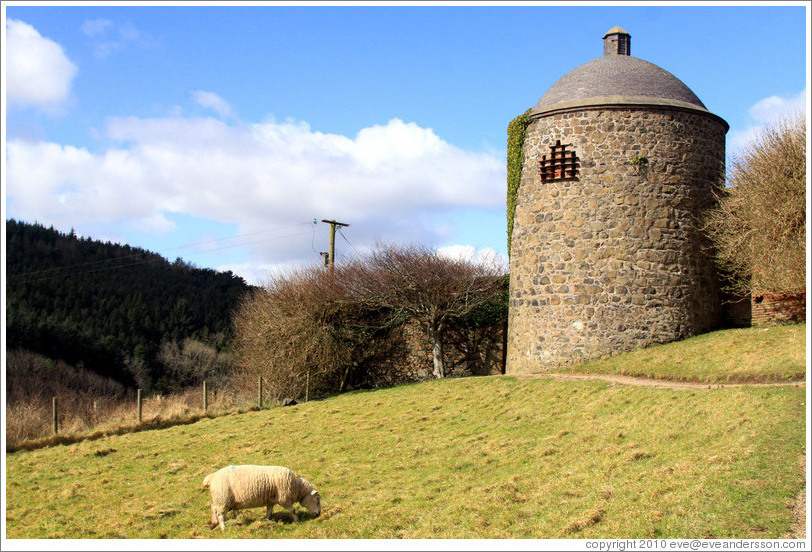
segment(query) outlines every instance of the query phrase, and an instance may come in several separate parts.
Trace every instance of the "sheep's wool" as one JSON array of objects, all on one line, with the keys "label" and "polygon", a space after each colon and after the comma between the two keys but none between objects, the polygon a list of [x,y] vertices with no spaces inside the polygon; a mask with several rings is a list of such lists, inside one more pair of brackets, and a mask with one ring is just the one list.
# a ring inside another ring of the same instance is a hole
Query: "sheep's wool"
[{"label": "sheep's wool", "polygon": [[289,507],[298,500],[300,494],[304,494],[298,488],[298,479],[291,469],[278,466],[247,466],[229,466],[218,471],[211,481],[211,492],[213,501],[220,511],[257,507],[278,504],[284,507]]}]

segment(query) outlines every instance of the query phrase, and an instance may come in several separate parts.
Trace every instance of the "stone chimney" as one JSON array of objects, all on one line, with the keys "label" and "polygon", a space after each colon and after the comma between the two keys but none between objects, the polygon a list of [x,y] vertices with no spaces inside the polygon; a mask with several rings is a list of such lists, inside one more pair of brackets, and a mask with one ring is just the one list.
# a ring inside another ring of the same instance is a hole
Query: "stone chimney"
[{"label": "stone chimney", "polygon": [[603,37],[604,43],[604,55],[623,55],[630,56],[630,39],[631,37],[628,32],[621,28],[616,26],[609,30]]}]

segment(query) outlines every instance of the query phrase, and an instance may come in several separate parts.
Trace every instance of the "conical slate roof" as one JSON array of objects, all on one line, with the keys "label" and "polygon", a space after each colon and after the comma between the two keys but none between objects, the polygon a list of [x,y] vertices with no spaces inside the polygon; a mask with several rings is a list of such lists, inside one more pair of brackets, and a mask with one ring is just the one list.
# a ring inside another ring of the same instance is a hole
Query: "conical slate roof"
[{"label": "conical slate roof", "polygon": [[604,35],[605,55],[579,66],[562,77],[538,101],[533,110],[536,114],[576,107],[625,104],[644,105],[661,105],[686,108],[708,112],[703,103],[685,84],[672,74],[656,65],[630,55],[630,35],[620,27],[615,27]]}]

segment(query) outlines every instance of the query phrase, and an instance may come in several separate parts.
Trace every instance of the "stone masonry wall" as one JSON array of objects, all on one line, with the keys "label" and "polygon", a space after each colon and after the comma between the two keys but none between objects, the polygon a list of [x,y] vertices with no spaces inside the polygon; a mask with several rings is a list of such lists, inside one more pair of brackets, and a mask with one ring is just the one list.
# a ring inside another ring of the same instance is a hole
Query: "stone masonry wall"
[{"label": "stone masonry wall", "polygon": [[[721,316],[718,279],[697,220],[714,202],[713,187],[722,180],[724,168],[725,125],[714,116],[676,108],[623,106],[618,108],[593,107],[542,116],[529,125],[525,142],[525,159],[518,197],[510,261],[510,305],[506,373],[517,374],[538,372],[702,333],[717,327]],[[578,179],[541,183],[539,161],[558,140],[575,152],[580,163]]]},{"label": "stone masonry wall", "polygon": [[[373,387],[386,387],[406,383],[433,380],[433,357],[432,344],[422,326],[413,319],[404,324],[393,329],[385,338],[386,346],[382,348],[381,354],[370,360],[365,368],[366,378],[365,385]],[[505,320],[494,325],[476,328],[469,328],[453,326],[449,327],[444,342],[444,360],[448,377],[494,375],[504,373],[504,334],[506,330]]]}]

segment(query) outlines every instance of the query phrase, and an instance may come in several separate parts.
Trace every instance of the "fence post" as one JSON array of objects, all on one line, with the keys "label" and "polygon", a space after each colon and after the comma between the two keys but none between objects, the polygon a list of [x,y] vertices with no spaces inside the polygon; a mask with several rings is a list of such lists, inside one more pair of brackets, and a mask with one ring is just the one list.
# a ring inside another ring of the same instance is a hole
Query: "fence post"
[{"label": "fence post", "polygon": [[54,435],[58,435],[58,404],[57,397],[53,397],[52,406],[52,415],[53,431]]},{"label": "fence post", "polygon": [[258,405],[261,410],[262,406],[262,390],[263,392],[262,386],[263,382],[262,381],[262,376],[260,375],[258,379]]},{"label": "fence post", "polygon": [[139,424],[142,422],[142,390],[138,388],[137,393],[137,420]]},{"label": "fence post", "polygon": [[203,384],[203,408],[204,412],[207,412],[208,403],[207,392],[207,383],[204,379]]},{"label": "fence post", "polygon": [[309,402],[309,393],[310,373],[310,368],[308,368],[306,380],[306,387],[305,402]]}]

